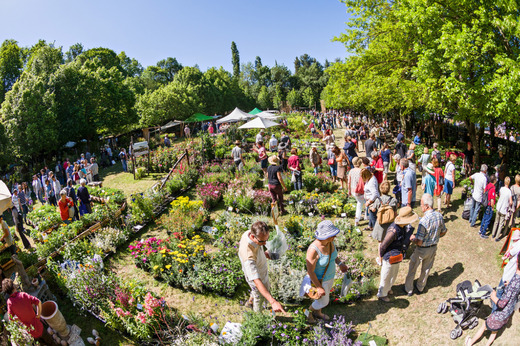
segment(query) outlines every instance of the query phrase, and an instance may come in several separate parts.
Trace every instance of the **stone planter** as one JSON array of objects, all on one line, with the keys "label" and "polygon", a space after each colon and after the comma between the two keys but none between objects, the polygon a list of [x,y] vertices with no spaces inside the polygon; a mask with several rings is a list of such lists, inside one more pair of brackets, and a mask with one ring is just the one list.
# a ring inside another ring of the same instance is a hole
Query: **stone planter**
[{"label": "stone planter", "polygon": [[70,333],[70,329],[67,325],[65,320],[63,316],[59,310],[56,302],[52,301],[48,301],[44,303],[43,302],[42,307],[41,316],[49,325],[52,328],[59,334],[60,338],[67,338]]}]

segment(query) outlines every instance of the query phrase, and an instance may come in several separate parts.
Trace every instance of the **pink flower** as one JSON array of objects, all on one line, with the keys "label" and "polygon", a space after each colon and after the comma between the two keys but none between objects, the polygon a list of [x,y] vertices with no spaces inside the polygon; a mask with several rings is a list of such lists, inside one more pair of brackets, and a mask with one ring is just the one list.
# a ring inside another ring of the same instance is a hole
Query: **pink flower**
[{"label": "pink flower", "polygon": [[137,316],[135,317],[142,323],[146,323],[147,321],[146,316],[143,312],[139,312]]}]

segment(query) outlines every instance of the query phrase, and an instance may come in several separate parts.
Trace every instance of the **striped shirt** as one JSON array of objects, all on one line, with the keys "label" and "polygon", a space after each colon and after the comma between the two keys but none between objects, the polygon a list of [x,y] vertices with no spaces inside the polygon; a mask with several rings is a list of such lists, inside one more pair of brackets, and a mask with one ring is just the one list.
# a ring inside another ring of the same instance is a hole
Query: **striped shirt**
[{"label": "striped shirt", "polygon": [[428,210],[421,219],[418,227],[416,236],[417,240],[422,240],[422,244],[421,247],[426,247],[435,245],[439,242],[440,234],[446,231],[445,223],[444,223],[442,215],[438,212],[433,210]]},{"label": "striped shirt", "polygon": [[25,205],[26,203],[26,197],[25,192],[21,191],[18,192],[18,197],[20,204],[21,205]]}]

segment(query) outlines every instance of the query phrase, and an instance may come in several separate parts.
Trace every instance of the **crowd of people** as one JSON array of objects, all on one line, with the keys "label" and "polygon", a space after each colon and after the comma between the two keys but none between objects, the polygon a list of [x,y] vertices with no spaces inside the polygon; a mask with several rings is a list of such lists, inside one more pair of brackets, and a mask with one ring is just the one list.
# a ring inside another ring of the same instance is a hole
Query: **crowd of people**
[{"label": "crowd of people", "polygon": [[[332,178],[356,200],[355,226],[367,219],[366,229],[378,243],[376,262],[381,266],[380,282],[377,297],[381,302],[390,302],[400,265],[410,244],[415,244],[415,249],[411,255],[403,290],[407,296],[424,293],[440,240],[448,233],[443,214],[452,207],[452,195],[457,179],[455,162],[460,155],[463,159],[462,172],[474,183],[469,221],[471,226],[481,227],[481,236],[485,239],[495,202],[495,187],[500,186],[496,217],[492,234],[497,240],[502,239],[515,223],[520,205],[520,175],[515,176],[515,185],[510,187],[510,177],[500,177],[498,173],[487,175],[487,165],[482,165],[480,172],[471,174],[474,169],[474,153],[470,143],[462,155],[448,153],[444,158],[437,143],[425,147],[420,156],[416,158],[415,147],[424,143],[418,131],[410,144],[406,145],[404,134],[399,131],[395,139],[389,134],[388,122],[374,123],[347,115],[314,113],[314,118],[308,128],[317,138],[321,137],[322,146],[314,141],[310,147],[309,160],[315,174],[319,174],[323,164],[321,148],[326,152],[326,162]],[[346,271],[333,242],[339,231],[330,220],[324,220],[317,227],[314,241],[307,250],[307,274],[301,284],[300,295],[313,299],[308,315],[308,321],[313,324],[316,319],[330,320],[322,311],[328,304],[337,265],[341,271]],[[259,131],[254,149],[258,153],[261,167],[266,174],[273,203],[277,203],[281,213],[285,213],[283,195],[285,188],[283,174],[289,174],[295,190],[302,189],[302,161],[296,148],[291,148],[288,136],[285,132],[279,142],[274,134],[268,139],[269,147],[264,146],[265,132]],[[267,260],[271,255],[261,248],[269,237],[270,228],[264,222],[258,222],[241,237],[239,254],[245,277],[251,288],[251,296],[246,305],[257,311],[261,309],[262,299],[268,300],[274,311],[284,312],[284,307],[269,294],[269,279],[267,275]],[[516,304],[520,290],[516,283],[519,278],[515,273],[514,285],[500,284],[502,291],[493,293],[492,300],[501,309]],[[512,315],[512,310],[499,314],[494,311],[486,328],[495,334]],[[232,154],[236,165],[240,167],[244,151],[240,148],[241,144],[238,140]],[[333,130],[338,127],[345,128],[343,148],[338,147]],[[420,202],[421,218],[415,213],[417,188],[424,190]],[[482,204],[486,209],[480,226],[475,226]],[[506,255],[516,259],[520,246]],[[515,243],[520,237],[520,231],[513,236]],[[482,329],[473,339],[478,340],[482,334]],[[422,176],[419,186],[417,174]],[[491,320],[499,321],[492,325]]]}]

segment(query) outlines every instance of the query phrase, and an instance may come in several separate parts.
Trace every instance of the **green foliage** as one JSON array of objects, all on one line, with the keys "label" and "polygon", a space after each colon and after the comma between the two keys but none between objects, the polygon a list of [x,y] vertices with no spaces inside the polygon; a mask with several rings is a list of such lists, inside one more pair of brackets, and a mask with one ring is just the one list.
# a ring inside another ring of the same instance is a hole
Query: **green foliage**
[{"label": "green foliage", "polygon": [[237,79],[240,74],[240,63],[239,52],[235,42],[233,41],[232,40],[231,47],[232,58],[233,72],[233,76]]},{"label": "green foliage", "polygon": [[246,312],[243,317],[242,330],[242,337],[240,340],[240,345],[254,346],[260,344],[267,344],[271,339],[272,334],[268,327],[273,322],[273,318],[269,314],[265,314],[261,312]]},{"label": "green foliage", "polygon": [[17,42],[13,40],[5,40],[0,47],[0,79],[1,83],[0,90],[0,105],[4,100],[4,96],[11,88],[21,74],[23,66],[22,51]]},{"label": "green foliage", "polygon": [[146,167],[137,167],[135,171],[135,176],[136,180],[140,180],[146,176],[147,171]]}]

